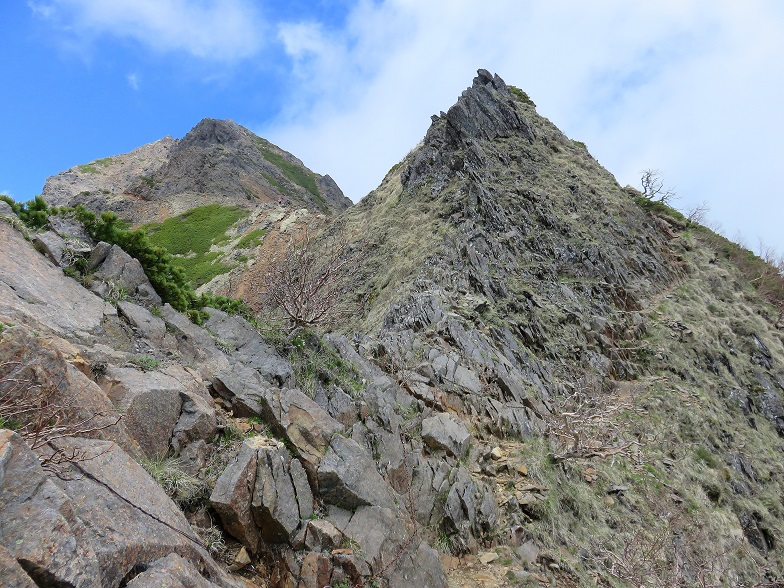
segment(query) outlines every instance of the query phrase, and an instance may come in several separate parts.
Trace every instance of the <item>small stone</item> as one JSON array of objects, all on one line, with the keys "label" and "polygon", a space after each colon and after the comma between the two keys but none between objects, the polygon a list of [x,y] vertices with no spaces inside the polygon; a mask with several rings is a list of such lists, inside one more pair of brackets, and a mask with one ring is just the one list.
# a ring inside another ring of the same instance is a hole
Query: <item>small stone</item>
[{"label": "small stone", "polygon": [[500,459],[504,456],[503,452],[500,447],[494,447],[490,453],[491,457],[496,460]]},{"label": "small stone", "polygon": [[484,552],[479,555],[479,561],[486,565],[491,563],[499,559],[499,555],[494,552]]},{"label": "small stone", "polygon": [[614,485],[608,490],[608,494],[623,494],[623,493],[628,491],[629,487],[621,485]]},{"label": "small stone", "polygon": [[612,506],[615,504],[615,500],[610,496],[605,496],[603,502],[605,506]]},{"label": "small stone", "polygon": [[527,565],[533,565],[537,560],[540,553],[540,549],[533,541],[529,540],[518,547],[515,551],[518,557]]},{"label": "small stone", "polygon": [[519,475],[526,476],[528,475],[528,468],[526,464],[519,464],[516,466],[516,470]]},{"label": "small stone", "polygon": [[251,564],[251,559],[245,547],[243,546],[235,557],[233,562],[230,567],[230,571],[237,571]]}]

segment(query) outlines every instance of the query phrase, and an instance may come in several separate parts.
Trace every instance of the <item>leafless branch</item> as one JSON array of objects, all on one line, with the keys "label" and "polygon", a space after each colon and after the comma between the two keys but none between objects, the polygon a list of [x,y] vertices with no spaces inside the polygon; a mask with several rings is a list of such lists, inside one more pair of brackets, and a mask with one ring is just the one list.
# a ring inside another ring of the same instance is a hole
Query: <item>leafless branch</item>
[{"label": "leafless branch", "polygon": [[592,388],[587,382],[582,382],[572,393],[560,399],[552,413],[546,416],[546,433],[553,447],[552,459],[557,462],[573,459],[607,458],[613,456],[622,456],[639,462],[639,451],[641,443],[635,439],[625,439],[622,414],[630,412],[639,412],[628,399],[617,398]]},{"label": "leafless branch", "polygon": [[348,238],[316,240],[305,227],[299,240],[293,239],[280,257],[273,262],[262,280],[262,302],[281,311],[289,321],[292,330],[302,327],[333,324],[351,313],[351,305],[348,298],[351,283],[358,270],[355,256]]},{"label": "leafless branch", "polygon": [[709,205],[705,200],[700,203],[689,207],[686,212],[688,222],[704,224],[710,209]]},{"label": "leafless branch", "polygon": [[643,196],[649,200],[656,201],[667,204],[678,197],[675,191],[664,186],[659,170],[653,169],[646,169],[641,172],[641,183]]},{"label": "leafless branch", "polygon": [[28,378],[15,376],[20,364],[13,362],[2,362],[0,366],[0,427],[11,428],[19,434],[30,448],[38,453],[43,468],[56,473],[59,466],[69,462],[82,461],[96,457],[83,450],[68,450],[56,447],[53,442],[64,438],[88,436],[116,425],[123,416],[103,411],[94,412],[80,417],[76,405],[78,394],[72,390],[61,391],[58,386],[51,384],[39,384]]}]

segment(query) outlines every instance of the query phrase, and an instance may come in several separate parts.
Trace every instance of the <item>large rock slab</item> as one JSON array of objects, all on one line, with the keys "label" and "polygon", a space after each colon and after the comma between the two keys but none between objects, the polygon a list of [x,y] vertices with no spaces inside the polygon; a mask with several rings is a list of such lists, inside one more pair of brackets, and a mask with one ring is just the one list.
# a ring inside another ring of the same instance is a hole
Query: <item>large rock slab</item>
[{"label": "large rock slab", "polygon": [[117,586],[137,565],[145,565],[175,553],[186,560],[208,580],[221,586],[236,585],[211,558],[179,509],[163,491],[136,462],[111,442],[69,439],[57,445],[64,450],[88,451],[93,459],[68,464],[62,479],[56,479],[56,485],[70,498],[73,514],[85,525],[87,542],[95,554],[98,563],[97,586]]},{"label": "large rock slab", "polygon": [[447,413],[440,413],[422,421],[422,437],[425,443],[431,448],[444,450],[449,454],[458,458],[463,457],[469,447],[471,436],[467,428],[454,417]]},{"label": "large rock slab", "polygon": [[253,326],[241,317],[230,315],[222,311],[211,308],[205,308],[209,315],[203,326],[225,345],[232,349],[232,358],[244,364],[257,372],[268,385],[279,388],[289,388],[294,386],[294,374],[290,363],[282,357],[273,347],[266,343]]},{"label": "large rock slab", "polygon": [[23,238],[21,234],[6,223],[0,223],[0,241],[3,251],[0,261],[0,316],[5,316],[8,322],[28,324],[37,329],[45,329],[70,339],[90,339],[91,334],[100,329],[105,317],[115,313],[114,308],[82,287],[78,282],[65,276],[62,271],[34,249],[32,245]]},{"label": "large rock slab", "polygon": [[349,509],[353,509],[365,505],[373,505],[393,509],[395,505],[390,493],[389,486],[377,470],[375,463],[367,451],[355,441],[338,434],[332,437],[329,447],[318,468],[319,495],[325,502]]},{"label": "large rock slab", "polygon": [[[2,429],[0,435],[0,544],[37,585],[101,587],[99,562],[90,540],[90,533],[75,512],[71,498],[46,477],[36,456],[16,433]],[[12,573],[19,578],[18,568]],[[26,585],[19,579],[19,586]]]}]

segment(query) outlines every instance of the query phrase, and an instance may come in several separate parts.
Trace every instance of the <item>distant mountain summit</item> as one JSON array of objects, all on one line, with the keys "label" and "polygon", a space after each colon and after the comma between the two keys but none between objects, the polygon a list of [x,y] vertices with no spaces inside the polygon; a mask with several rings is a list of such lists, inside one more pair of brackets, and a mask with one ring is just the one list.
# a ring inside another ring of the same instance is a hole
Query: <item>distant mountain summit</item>
[{"label": "distant mountain summit", "polygon": [[99,159],[88,164],[78,165],[47,180],[42,195],[52,205],[84,205],[96,211],[112,210],[136,224],[157,221],[208,204],[232,205],[250,209],[262,204],[281,200],[297,208],[306,208],[326,214],[338,213],[352,205],[330,176],[313,173],[296,157],[230,120],[202,119],[181,141],[167,137],[126,154]]}]

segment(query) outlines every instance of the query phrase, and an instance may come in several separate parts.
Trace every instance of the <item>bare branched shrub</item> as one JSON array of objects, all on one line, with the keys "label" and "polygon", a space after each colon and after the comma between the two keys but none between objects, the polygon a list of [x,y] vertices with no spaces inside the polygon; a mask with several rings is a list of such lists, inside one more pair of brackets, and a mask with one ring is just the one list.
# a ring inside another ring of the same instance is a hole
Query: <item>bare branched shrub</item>
[{"label": "bare branched shrub", "polygon": [[30,448],[38,453],[43,468],[57,474],[62,464],[87,460],[97,456],[85,450],[58,446],[56,441],[67,438],[91,436],[100,431],[116,425],[122,417],[113,413],[94,412],[86,416],[81,416],[76,404],[78,393],[72,390],[62,391],[52,384],[38,384],[20,374],[20,363],[3,361],[0,365],[0,427],[12,429],[19,434]]},{"label": "bare branched shrub", "polygon": [[[660,501],[651,501],[651,507],[656,513],[656,521],[648,525],[641,525],[620,535],[620,545],[615,547],[604,544],[599,549],[599,559],[605,571],[611,576],[635,588],[679,588],[683,586],[694,586],[700,588],[745,588],[784,587],[784,581],[772,577],[760,557],[752,555],[747,542],[740,538],[730,539],[726,545],[717,544],[716,537],[711,536],[684,512],[677,510],[666,510]],[[746,561],[746,572],[751,579],[743,579],[738,575],[737,566],[739,561]]]},{"label": "bare branched shrub", "polygon": [[298,239],[293,238],[281,255],[275,259],[262,279],[261,288],[262,305],[270,306],[282,313],[289,324],[291,330],[319,325],[328,326],[333,325],[350,314],[352,307],[348,295],[353,281],[358,271],[355,255],[348,238],[329,238],[316,240],[305,227]]},{"label": "bare branched shrub", "polygon": [[622,398],[601,390],[599,384],[584,378],[575,386],[574,390],[557,401],[553,411],[546,418],[546,434],[550,440],[552,448],[552,459],[557,462],[573,459],[607,458],[613,456],[622,456],[639,462],[640,440],[626,438],[623,415],[634,412],[639,413],[644,412],[634,407],[630,399]]},{"label": "bare branched shrub", "polygon": [[710,208],[707,202],[705,201],[691,206],[686,211],[687,222],[704,224],[707,218],[707,214],[710,212]]},{"label": "bare branched shrub", "polygon": [[676,199],[677,196],[675,191],[665,187],[659,170],[653,169],[646,169],[641,172],[642,195],[647,199],[667,204]]}]

